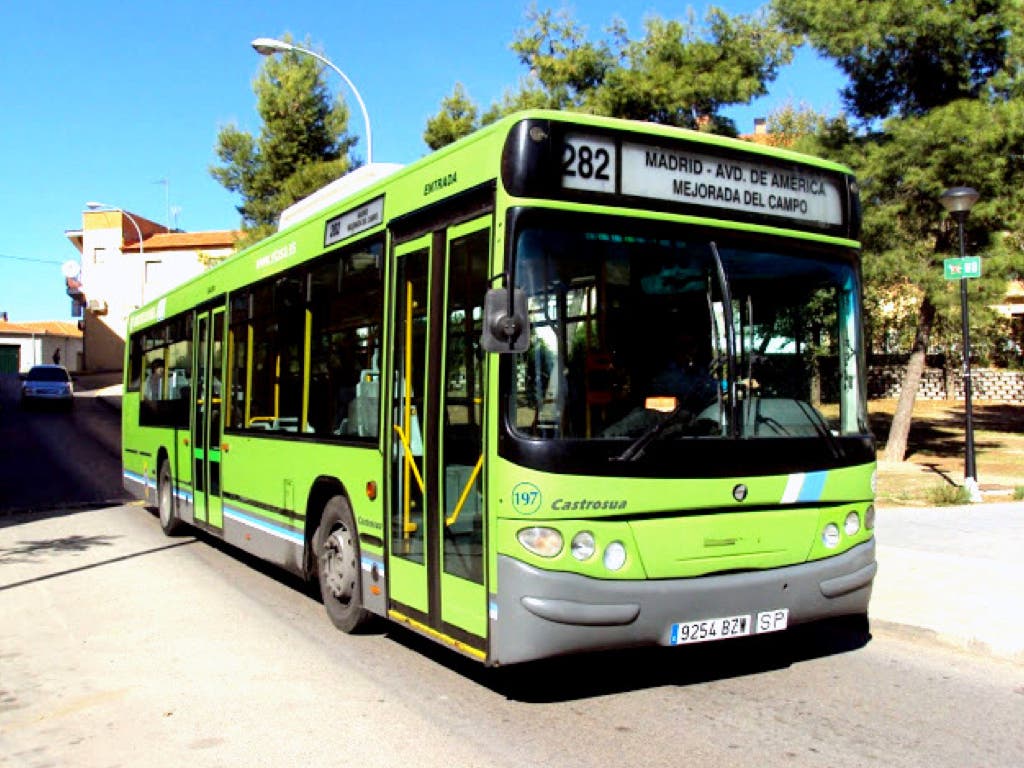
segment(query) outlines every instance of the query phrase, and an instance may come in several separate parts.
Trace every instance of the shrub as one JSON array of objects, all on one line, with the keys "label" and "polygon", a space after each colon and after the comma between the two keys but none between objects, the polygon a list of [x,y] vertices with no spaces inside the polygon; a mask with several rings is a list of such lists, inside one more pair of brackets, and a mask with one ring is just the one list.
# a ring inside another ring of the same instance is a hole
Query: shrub
[{"label": "shrub", "polygon": [[936,506],[944,506],[966,504],[970,502],[970,494],[966,487],[943,483],[927,489],[927,497],[929,502]]}]

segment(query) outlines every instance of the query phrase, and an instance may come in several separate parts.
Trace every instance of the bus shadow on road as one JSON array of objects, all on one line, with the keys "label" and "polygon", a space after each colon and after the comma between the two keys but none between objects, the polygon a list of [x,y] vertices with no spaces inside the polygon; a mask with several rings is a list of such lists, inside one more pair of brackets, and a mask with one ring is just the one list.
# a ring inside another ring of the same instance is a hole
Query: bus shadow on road
[{"label": "bus shadow on road", "polygon": [[836,618],[794,627],[782,633],[679,648],[649,647],[577,654],[493,669],[489,669],[407,630],[397,627],[386,627],[390,639],[509,699],[529,703],[556,703],[667,686],[684,687],[785,669],[803,662],[858,650],[870,643],[871,635],[867,619],[862,616]]},{"label": "bus shadow on road", "polygon": [[[689,686],[784,669],[803,662],[858,650],[870,643],[871,635],[867,617],[851,615],[793,627],[785,632],[675,648],[645,647],[576,654],[492,669],[407,628],[377,617],[357,633],[379,637],[380,642],[394,643],[508,699],[529,703],[554,703],[667,686]],[[310,582],[203,532],[188,528],[187,534],[315,601],[321,601],[317,581]]]}]

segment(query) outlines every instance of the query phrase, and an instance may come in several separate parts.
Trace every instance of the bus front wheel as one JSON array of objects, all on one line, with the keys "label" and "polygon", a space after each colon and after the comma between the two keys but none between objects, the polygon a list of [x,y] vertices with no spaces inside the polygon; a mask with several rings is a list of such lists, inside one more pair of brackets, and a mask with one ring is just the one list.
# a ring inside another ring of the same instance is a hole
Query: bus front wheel
[{"label": "bus front wheel", "polygon": [[324,606],[333,624],[346,633],[353,632],[367,621],[370,615],[362,606],[360,560],[357,532],[351,508],[346,499],[336,495],[326,504],[314,541],[318,579]]},{"label": "bus front wheel", "polygon": [[158,473],[157,493],[160,524],[165,534],[170,535],[176,531],[180,524],[173,507],[173,491],[168,461],[162,461]]}]

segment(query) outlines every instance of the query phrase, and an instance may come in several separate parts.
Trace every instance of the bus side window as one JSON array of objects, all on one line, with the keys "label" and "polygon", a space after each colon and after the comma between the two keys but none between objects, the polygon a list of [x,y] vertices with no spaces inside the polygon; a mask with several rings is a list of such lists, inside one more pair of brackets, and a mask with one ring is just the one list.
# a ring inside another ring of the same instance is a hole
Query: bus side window
[{"label": "bus side window", "polygon": [[377,238],[324,255],[312,266],[309,273],[310,359],[308,423],[311,431],[318,435],[368,441],[379,436],[379,381],[378,338],[383,316],[383,286],[380,266],[384,243]]}]

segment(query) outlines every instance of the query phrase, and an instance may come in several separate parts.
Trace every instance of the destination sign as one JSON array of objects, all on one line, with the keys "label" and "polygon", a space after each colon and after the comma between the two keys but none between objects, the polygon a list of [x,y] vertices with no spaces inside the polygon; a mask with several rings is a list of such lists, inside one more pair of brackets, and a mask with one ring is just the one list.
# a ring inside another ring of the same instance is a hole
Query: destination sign
[{"label": "destination sign", "polygon": [[840,225],[843,221],[843,193],[835,176],[792,164],[717,156],[684,148],[625,142],[619,147],[607,137],[570,133],[566,138],[562,161],[562,186],[567,189],[604,193],[619,192],[624,195],[719,208],[800,221],[820,226]]},{"label": "destination sign", "polygon": [[330,219],[325,223],[324,242],[325,247],[332,245],[360,232],[364,231],[380,224],[383,219],[384,196],[375,199],[357,208]]}]

